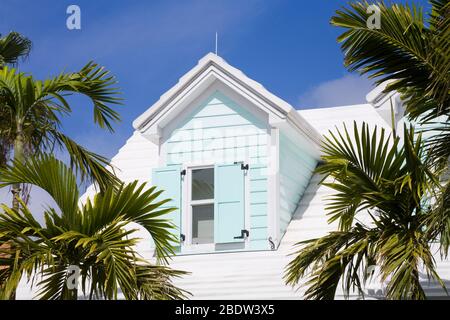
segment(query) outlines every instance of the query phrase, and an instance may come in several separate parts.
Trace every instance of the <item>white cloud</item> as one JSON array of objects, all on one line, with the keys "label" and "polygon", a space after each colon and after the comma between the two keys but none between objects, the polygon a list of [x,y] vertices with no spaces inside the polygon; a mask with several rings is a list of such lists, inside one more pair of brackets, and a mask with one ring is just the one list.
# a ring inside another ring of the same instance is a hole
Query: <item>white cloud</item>
[{"label": "white cloud", "polygon": [[371,81],[364,77],[357,75],[349,74],[337,79],[324,82],[309,89],[300,96],[298,107],[302,109],[310,108],[329,107],[348,105],[366,103],[365,95],[373,88]]}]

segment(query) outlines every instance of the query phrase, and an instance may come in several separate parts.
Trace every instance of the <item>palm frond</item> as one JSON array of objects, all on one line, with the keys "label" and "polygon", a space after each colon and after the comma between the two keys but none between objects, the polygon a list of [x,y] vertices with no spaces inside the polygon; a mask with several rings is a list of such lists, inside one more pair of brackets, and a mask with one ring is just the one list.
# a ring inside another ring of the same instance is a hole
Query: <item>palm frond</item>
[{"label": "palm frond", "polygon": [[[366,11],[369,5],[367,1],[350,3],[349,7],[337,11],[335,16],[330,20],[333,25],[346,29],[338,39],[345,54],[345,64],[351,72],[356,70],[363,74],[368,73],[371,78],[376,78],[377,85],[392,79],[384,91],[399,91],[402,95],[402,99],[406,104],[407,113],[414,119],[425,115],[429,119],[444,114],[449,114],[449,89],[450,84],[449,63],[450,44],[448,33],[441,33],[440,29],[427,29],[422,10],[412,5],[394,4],[387,6],[382,2],[375,3],[380,10],[381,24],[381,29],[372,29],[365,26],[370,14]],[[443,10],[441,1],[437,1],[430,22],[435,25],[444,23],[448,25],[450,19],[448,15],[441,16]]]},{"label": "palm frond", "polygon": [[136,181],[129,184],[120,186],[117,192],[110,188],[106,192],[97,194],[92,200],[88,199],[81,209],[84,221],[83,225],[85,233],[91,233],[97,231],[95,228],[99,228],[109,223],[120,216],[129,221],[134,222],[144,227],[150,234],[154,240],[157,257],[166,262],[169,255],[174,254],[174,249],[171,243],[175,243],[177,240],[173,234],[166,232],[175,227],[169,220],[162,217],[177,208],[160,208],[171,199],[156,201],[162,191],[157,191],[155,186],[145,190],[146,184],[140,184]]},{"label": "palm frond", "polygon": [[49,155],[43,155],[37,158],[32,157],[28,159],[26,163],[15,162],[10,166],[5,169],[0,169],[0,188],[19,183],[25,183],[37,186],[48,192],[58,205],[64,218],[71,224],[75,223],[77,212],[79,193],[75,176],[71,170],[62,162]]},{"label": "palm frond", "polygon": [[331,183],[323,182],[329,187],[337,191],[330,199],[330,204],[326,208],[330,216],[330,223],[338,219],[340,230],[348,230],[352,224],[354,215],[360,211],[377,204],[394,205],[394,198],[388,199],[380,192],[385,180],[391,180],[401,174],[404,157],[399,152],[398,146],[399,142],[398,138],[386,137],[385,130],[375,128],[371,133],[369,127],[365,122],[359,129],[355,121],[352,137],[345,126],[342,134],[338,129],[336,134],[330,131],[323,144],[323,164],[316,169],[317,172],[324,175],[322,182],[329,177],[333,179]]},{"label": "palm frond", "polygon": [[292,254],[296,257],[286,266],[285,279],[287,284],[294,286],[298,284],[302,278],[308,275],[307,280],[303,285],[308,287],[305,293],[305,298],[310,299],[327,300],[334,299],[339,281],[343,279],[342,283],[344,291],[347,295],[354,291],[364,295],[363,290],[364,277],[360,277],[360,274],[365,274],[371,260],[370,251],[370,240],[375,234],[358,223],[355,227],[347,231],[332,232],[322,238],[309,240],[295,244],[298,250]]},{"label": "palm frond", "polygon": [[[6,67],[0,70],[0,113],[2,117],[0,121],[0,143],[1,161],[0,166],[4,166],[9,161],[12,154],[18,159],[23,159],[26,155],[39,154],[40,152],[51,153],[55,147],[62,147],[66,149],[70,157],[72,166],[80,175],[83,180],[96,182],[103,191],[108,185],[118,183],[118,179],[107,169],[109,165],[107,159],[88,150],[77,143],[61,132],[60,127],[61,123],[60,118],[65,115],[70,114],[72,110],[66,96],[73,94],[83,95],[89,98],[93,105],[94,121],[101,127],[112,131],[112,122],[119,121],[119,115],[110,107],[121,102],[115,79],[109,72],[97,64],[90,62],[78,72],[61,74],[45,81],[36,80],[31,76]],[[14,150],[14,146],[20,140],[24,150]]]},{"label": "palm frond", "polygon": [[161,266],[145,264],[143,265],[138,265],[136,269],[137,283],[138,290],[137,293],[138,297],[143,300],[174,300],[187,299],[190,295],[190,293],[173,285],[171,279],[180,277],[186,275],[188,272],[173,269]]},{"label": "palm frond", "polygon": [[74,93],[83,95],[89,98],[93,105],[94,122],[98,124],[101,128],[106,128],[110,131],[113,131],[112,122],[116,122],[120,120],[119,114],[107,105],[110,104],[120,104],[122,99],[119,96],[120,92],[115,86],[117,82],[114,76],[112,76],[108,70],[91,61],[87,64],[78,72],[63,74],[39,84],[38,99],[46,99],[48,96],[55,97],[59,103],[60,109],[67,112],[71,111],[69,104],[65,99],[65,95]]},{"label": "palm frond", "polygon": [[110,187],[115,187],[122,183],[121,182],[114,173],[116,169],[112,167],[108,159],[100,155],[88,150],[77,143],[66,135],[58,131],[49,132],[54,138],[54,141],[65,148],[70,158],[70,163],[72,168],[80,177],[83,182],[88,182],[95,183],[101,191],[103,191]]},{"label": "palm frond", "polygon": [[448,182],[442,187],[441,192],[438,193],[438,197],[436,200],[436,206],[434,206],[431,213],[427,217],[423,225],[426,229],[429,234],[429,237],[435,241],[440,241],[441,254],[444,258],[448,258],[448,253],[450,246],[450,181],[446,181]]},{"label": "palm frond", "polygon": [[16,32],[10,32],[9,34],[3,37],[0,37],[0,69],[6,64],[16,64],[20,58],[26,58],[30,52],[32,45],[31,41],[27,38],[20,34]]}]

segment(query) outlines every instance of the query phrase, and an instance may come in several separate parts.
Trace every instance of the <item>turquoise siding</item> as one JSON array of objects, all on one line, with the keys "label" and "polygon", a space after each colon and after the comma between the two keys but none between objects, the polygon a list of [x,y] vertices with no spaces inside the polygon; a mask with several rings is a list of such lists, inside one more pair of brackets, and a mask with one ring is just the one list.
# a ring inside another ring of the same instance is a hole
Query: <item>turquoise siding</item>
[{"label": "turquoise siding", "polygon": [[300,139],[295,143],[281,132],[280,137],[280,194],[280,219],[279,224],[281,237],[284,234],[290,221],[305,190],[308,185],[314,170],[317,164],[317,160],[312,157],[308,152],[306,148],[302,148]]},{"label": "turquoise siding", "polygon": [[227,97],[217,90],[205,102],[201,104],[172,131],[163,143],[163,152],[165,152],[166,165],[177,165],[189,163],[218,164],[228,164],[238,161],[245,161],[249,163],[250,184],[249,188],[250,200],[250,249],[268,249],[267,234],[267,157],[267,151],[268,131],[267,124]]}]

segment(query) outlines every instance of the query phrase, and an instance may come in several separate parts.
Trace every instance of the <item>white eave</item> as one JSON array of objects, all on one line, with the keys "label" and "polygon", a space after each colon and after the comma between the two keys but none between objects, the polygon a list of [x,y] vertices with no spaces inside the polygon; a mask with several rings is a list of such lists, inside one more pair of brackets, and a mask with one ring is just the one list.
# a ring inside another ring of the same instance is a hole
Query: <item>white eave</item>
[{"label": "white eave", "polygon": [[366,96],[366,101],[371,104],[374,108],[378,108],[386,102],[390,98],[398,95],[398,93],[394,91],[388,92],[383,91],[386,89],[387,85],[393,82],[393,80],[389,80],[391,81],[386,81],[379,85],[369,92]]},{"label": "white eave", "polygon": [[182,77],[179,80],[177,84],[161,96],[159,100],[133,122],[133,127],[152,139],[157,138],[161,135],[161,126],[164,126],[171,113],[176,114],[175,109],[181,108],[188,103],[192,93],[206,87],[215,81],[219,81],[236,91],[268,115],[269,124],[274,127],[279,127],[286,123],[292,125],[303,136],[313,143],[316,147],[321,145],[321,136],[290,104],[271,93],[259,83],[251,79],[238,69],[231,66],[222,58],[212,53],[208,53],[206,56],[199,60],[198,64]]}]

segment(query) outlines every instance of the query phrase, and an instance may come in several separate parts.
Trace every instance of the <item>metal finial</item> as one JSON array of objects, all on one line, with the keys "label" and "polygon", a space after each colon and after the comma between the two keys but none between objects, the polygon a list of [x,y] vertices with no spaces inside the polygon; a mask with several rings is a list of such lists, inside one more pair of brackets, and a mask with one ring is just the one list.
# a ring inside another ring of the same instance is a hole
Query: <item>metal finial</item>
[{"label": "metal finial", "polygon": [[215,53],[217,56],[218,52],[218,34],[216,30],[215,37]]}]

